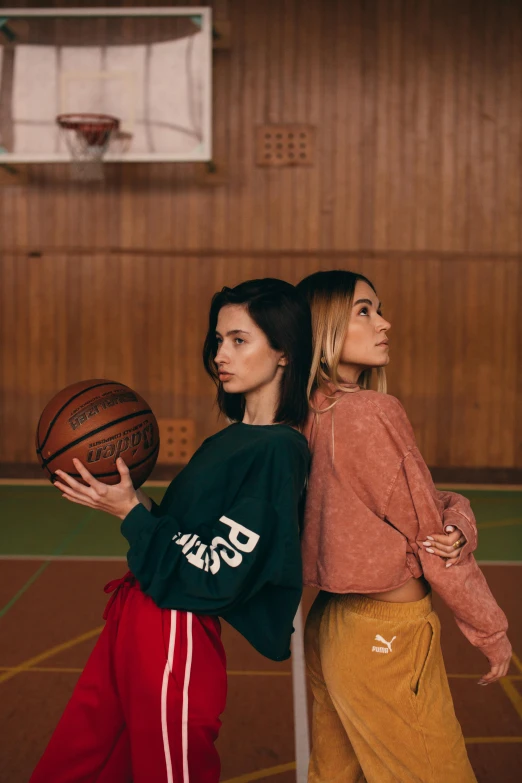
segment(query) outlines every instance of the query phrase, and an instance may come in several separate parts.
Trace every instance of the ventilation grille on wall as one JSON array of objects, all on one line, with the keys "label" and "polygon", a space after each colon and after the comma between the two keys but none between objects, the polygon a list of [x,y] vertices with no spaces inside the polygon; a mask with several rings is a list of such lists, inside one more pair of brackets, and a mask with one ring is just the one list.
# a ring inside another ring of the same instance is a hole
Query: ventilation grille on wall
[{"label": "ventilation grille on wall", "polygon": [[313,166],[315,153],[315,127],[308,125],[285,124],[281,125],[272,124],[260,126],[256,129],[256,163],[260,166]]},{"label": "ventilation grille on wall", "polygon": [[160,434],[160,449],[158,459],[158,464],[184,464],[188,462],[193,454],[195,449],[195,425],[194,420],[182,419],[158,419],[158,423]]}]

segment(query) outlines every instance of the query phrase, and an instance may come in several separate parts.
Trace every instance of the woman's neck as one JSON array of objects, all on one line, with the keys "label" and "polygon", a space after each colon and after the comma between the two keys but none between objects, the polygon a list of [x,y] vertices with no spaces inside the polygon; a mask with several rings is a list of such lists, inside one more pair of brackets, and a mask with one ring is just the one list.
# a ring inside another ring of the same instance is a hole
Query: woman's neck
[{"label": "woman's neck", "polygon": [[245,395],[245,410],[242,422],[246,424],[257,425],[267,425],[274,424],[274,419],[279,403],[279,386],[272,388],[265,388],[251,392]]},{"label": "woman's neck", "polygon": [[338,376],[344,383],[349,384],[359,384],[359,379],[365,368],[356,365],[345,363],[339,363],[338,368]]}]

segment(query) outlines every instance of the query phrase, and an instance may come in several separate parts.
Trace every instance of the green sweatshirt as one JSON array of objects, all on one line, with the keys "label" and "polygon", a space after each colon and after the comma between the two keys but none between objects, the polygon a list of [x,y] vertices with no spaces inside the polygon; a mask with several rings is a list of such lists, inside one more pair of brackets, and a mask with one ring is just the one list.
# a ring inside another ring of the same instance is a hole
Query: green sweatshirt
[{"label": "green sweatshirt", "polygon": [[309,465],[308,445],[304,436],[287,425],[251,425],[236,423],[205,440],[187,465],[170,484],[160,505],[154,504],[150,512],[140,503],[123,520],[121,529],[130,546],[127,556],[129,567],[143,589],[159,607],[221,616],[242,634],[260,653],[274,660],[289,658],[292,624],[302,593],[302,570],[300,548],[299,509]]}]

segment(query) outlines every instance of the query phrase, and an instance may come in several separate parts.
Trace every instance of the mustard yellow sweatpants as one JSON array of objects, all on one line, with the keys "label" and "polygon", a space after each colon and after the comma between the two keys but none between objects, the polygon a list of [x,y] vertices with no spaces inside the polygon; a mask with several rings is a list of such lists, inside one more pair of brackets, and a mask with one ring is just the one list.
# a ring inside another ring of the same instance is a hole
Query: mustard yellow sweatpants
[{"label": "mustard yellow sweatpants", "polygon": [[308,779],[309,783],[477,783],[468,759],[461,729],[455,714],[440,647],[440,622],[432,608],[431,595],[412,603],[389,603],[358,595],[337,596],[320,592],[308,616],[305,633],[305,654],[314,698],[313,711],[312,748]]}]

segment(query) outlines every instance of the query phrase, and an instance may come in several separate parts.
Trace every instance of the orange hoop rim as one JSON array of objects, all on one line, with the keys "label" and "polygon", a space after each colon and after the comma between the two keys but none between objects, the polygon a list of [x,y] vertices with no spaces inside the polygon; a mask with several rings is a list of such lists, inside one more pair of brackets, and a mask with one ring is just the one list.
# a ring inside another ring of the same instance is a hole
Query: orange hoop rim
[{"label": "orange hoop rim", "polygon": [[56,119],[57,124],[64,130],[75,130],[81,132],[86,130],[111,131],[118,130],[120,125],[120,120],[113,116],[104,114],[86,113],[70,113],[58,115]]}]

